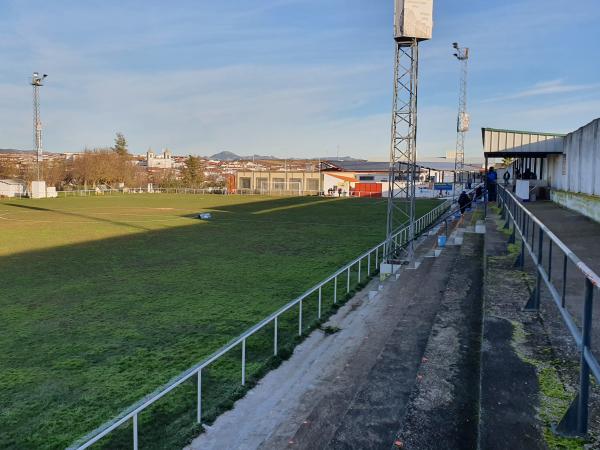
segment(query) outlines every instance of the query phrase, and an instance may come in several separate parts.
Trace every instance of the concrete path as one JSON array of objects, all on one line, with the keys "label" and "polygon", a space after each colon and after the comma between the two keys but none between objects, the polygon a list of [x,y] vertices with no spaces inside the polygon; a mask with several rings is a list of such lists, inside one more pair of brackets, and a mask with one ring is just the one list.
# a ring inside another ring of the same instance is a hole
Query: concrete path
[{"label": "concrete path", "polygon": [[[424,352],[449,275],[459,253],[460,247],[447,247],[438,258],[425,258],[417,270],[402,272],[398,281],[393,277],[382,285],[382,289],[374,299],[368,300],[368,291],[379,289],[379,281],[375,280],[332,317],[327,325],[340,327],[340,331],[331,335],[316,331],[297,348],[291,358],[269,374],[228,412],[219,417],[207,431],[194,440],[188,449],[271,449],[294,448],[313,449],[320,448],[389,448],[392,444],[415,382]],[[429,250],[436,237],[430,237],[420,249],[421,257]]]},{"label": "concrete path", "polygon": [[600,223],[594,221],[576,212],[560,206],[554,202],[548,201],[539,201],[535,202],[527,202],[523,204],[570,248],[583,261],[593,270],[600,275]]}]

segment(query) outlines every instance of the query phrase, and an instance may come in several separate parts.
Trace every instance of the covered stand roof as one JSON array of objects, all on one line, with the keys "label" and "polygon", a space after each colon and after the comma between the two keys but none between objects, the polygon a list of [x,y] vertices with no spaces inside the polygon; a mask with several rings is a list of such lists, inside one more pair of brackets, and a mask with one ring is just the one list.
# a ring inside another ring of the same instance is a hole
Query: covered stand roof
[{"label": "covered stand roof", "polygon": [[[330,160],[321,162],[321,170],[326,172],[329,171],[351,172],[382,173],[388,173],[389,169],[389,162],[355,161],[342,161]],[[425,170],[429,169],[437,171],[454,171],[454,162],[445,162],[417,162],[417,166]],[[466,171],[477,171],[481,168],[478,165],[466,164],[464,166]]]},{"label": "covered stand roof", "polygon": [[331,160],[329,161],[322,161],[321,163],[323,171],[331,171],[354,172],[383,172],[387,173],[389,169],[389,162],[356,161],[343,161]]},{"label": "covered stand roof", "polygon": [[523,131],[491,128],[482,128],[482,135],[484,155],[489,158],[520,157],[535,157],[533,158],[545,157],[551,154],[559,154],[563,153],[563,142],[565,134]]}]

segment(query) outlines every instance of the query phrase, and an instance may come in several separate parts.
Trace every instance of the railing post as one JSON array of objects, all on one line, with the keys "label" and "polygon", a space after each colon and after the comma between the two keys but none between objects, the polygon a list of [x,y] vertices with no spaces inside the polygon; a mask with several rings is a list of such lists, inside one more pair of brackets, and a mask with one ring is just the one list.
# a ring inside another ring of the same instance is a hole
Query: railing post
[{"label": "railing post", "polygon": [[335,276],[334,281],[334,304],[337,303],[337,280],[338,280],[337,276]]},{"label": "railing post", "polygon": [[552,257],[553,243],[552,239],[549,239],[549,245],[548,264],[548,280],[551,281],[552,277]]},{"label": "railing post", "polygon": [[197,373],[197,423],[201,425],[202,409],[201,397],[202,387],[202,369],[199,369]]},{"label": "railing post", "polygon": [[347,270],[347,293],[351,292],[350,291],[350,265]]},{"label": "railing post", "polygon": [[246,339],[242,340],[242,374],[241,383],[243,387],[245,384],[245,375],[246,357]]},{"label": "railing post", "polygon": [[[509,244],[514,244],[516,239],[516,224],[514,216],[512,218],[512,223],[513,225],[511,234],[508,241]],[[507,221],[508,223],[508,219],[507,217]]]},{"label": "railing post", "polygon": [[361,265],[362,259],[359,259],[358,264],[358,282],[360,285],[361,279]]},{"label": "railing post", "polygon": [[586,277],[585,284],[583,321],[582,340],[581,359],[580,380],[580,386],[578,410],[578,425],[577,430],[579,435],[586,435],[588,428],[588,411],[589,389],[590,380],[589,379],[589,367],[585,357],[585,350],[590,348],[591,342],[592,319],[593,297],[593,283]]},{"label": "railing post", "polygon": [[299,322],[298,335],[301,336],[302,334],[302,300],[300,300],[299,303]]},{"label": "railing post", "polygon": [[277,356],[278,350],[278,316],[276,316],[274,320],[274,356]]},{"label": "railing post", "polygon": [[322,295],[322,288],[320,285],[318,292],[318,319],[322,318],[321,317],[321,313]]},{"label": "railing post", "polygon": [[561,305],[564,309],[565,306],[566,298],[566,292],[567,272],[567,267],[568,259],[566,254],[564,254],[563,265],[563,281],[562,290]]},{"label": "railing post", "polygon": [[133,448],[134,450],[138,450],[138,418],[137,413],[133,415]]},{"label": "railing post", "polygon": [[591,343],[592,315],[593,303],[593,283],[586,277],[585,284],[584,302],[580,364],[580,383],[579,392],[556,428],[556,432],[560,435],[585,437],[587,433],[588,429],[590,370],[585,356],[586,350],[589,351]]},{"label": "railing post", "polygon": [[367,265],[367,276],[370,276],[371,272],[371,253],[369,252],[367,260],[368,264]]},{"label": "railing post", "polygon": [[538,249],[535,260],[536,270],[537,274],[536,281],[536,287],[532,293],[530,298],[525,307],[525,310],[532,311],[538,311],[540,306],[541,282],[541,272],[543,268],[543,263],[542,265],[543,257],[543,230],[540,226],[539,230],[538,243]]},{"label": "railing post", "polygon": [[376,247],[375,264],[375,268],[377,271],[379,260],[378,258],[379,254],[379,247],[380,246]]}]

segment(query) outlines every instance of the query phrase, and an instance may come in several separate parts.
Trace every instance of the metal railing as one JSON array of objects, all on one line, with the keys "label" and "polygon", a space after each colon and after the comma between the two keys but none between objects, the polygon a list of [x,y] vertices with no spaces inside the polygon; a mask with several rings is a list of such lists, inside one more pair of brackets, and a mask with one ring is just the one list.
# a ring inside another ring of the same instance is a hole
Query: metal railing
[{"label": "metal railing", "polygon": [[[590,371],[600,384],[600,365],[591,350],[592,313],[594,291],[600,287],[600,277],[573,253],[555,234],[526,208],[519,201],[513,194],[498,184],[498,202],[501,209],[501,218],[505,221],[504,228],[509,230],[512,223],[512,230],[508,243],[514,243],[517,231],[521,237],[520,252],[517,262],[522,271],[524,267],[525,249],[530,254],[536,269],[536,286],[524,309],[539,312],[541,283],[544,282],[565,324],[575,341],[580,354],[579,391],[568,410],[556,428],[557,433],[568,436],[585,436],[588,428],[588,417],[590,378]],[[568,292],[567,281],[567,265],[569,260],[584,277],[584,284],[582,310],[582,322],[579,327],[567,308],[566,301]],[[553,273],[552,260],[555,250],[563,253],[561,273],[557,276]],[[562,278],[560,288],[556,284],[557,278]]]},{"label": "metal railing", "polygon": [[[322,293],[324,286],[333,283],[333,297],[331,301],[335,304],[338,300],[338,278],[343,277],[347,283],[339,289],[345,289],[346,294],[350,293],[351,287],[351,272],[356,268],[357,284],[367,279],[373,273],[373,269],[377,271],[384,256],[384,247],[387,241],[383,241],[359,256],[304,293],[252,327],[230,342],[200,362],[174,378],[165,385],[124,411],[114,419],[96,429],[72,445],[69,449],[83,450],[89,447],[131,419],[133,427],[133,449],[138,450],[138,415],[147,408],[180,385],[195,376],[197,380],[197,404],[196,421],[201,424],[202,414],[202,373],[205,368],[236,347],[241,346],[241,385],[246,385],[246,340],[269,324],[274,323],[273,342],[273,355],[277,357],[278,349],[278,321],[280,316],[293,308],[298,308],[298,336],[303,334],[303,303],[310,295],[318,293],[317,309],[317,317],[321,319],[323,298]],[[415,237],[433,225],[452,205],[450,201],[446,200],[419,218],[415,223]],[[393,238],[397,247],[406,245],[408,238],[408,225],[396,232]]]}]

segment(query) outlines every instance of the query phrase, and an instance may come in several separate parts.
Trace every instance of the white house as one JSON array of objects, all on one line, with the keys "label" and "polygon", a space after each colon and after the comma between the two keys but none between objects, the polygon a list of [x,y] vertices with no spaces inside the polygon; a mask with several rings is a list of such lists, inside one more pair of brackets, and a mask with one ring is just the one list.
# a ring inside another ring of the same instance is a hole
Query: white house
[{"label": "white house", "polygon": [[20,197],[24,195],[26,191],[26,184],[22,181],[11,179],[0,179],[0,197]]}]

